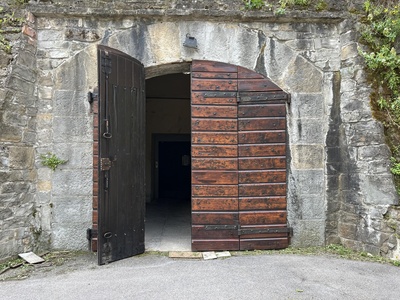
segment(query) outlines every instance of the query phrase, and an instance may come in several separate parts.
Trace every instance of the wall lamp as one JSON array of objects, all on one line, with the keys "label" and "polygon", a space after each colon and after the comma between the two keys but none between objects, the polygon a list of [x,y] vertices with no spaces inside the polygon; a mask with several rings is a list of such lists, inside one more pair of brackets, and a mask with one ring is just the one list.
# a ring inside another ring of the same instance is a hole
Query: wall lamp
[{"label": "wall lamp", "polygon": [[188,48],[198,49],[197,41],[195,37],[193,37],[188,34],[186,34],[186,38],[183,44],[183,46],[187,47]]}]

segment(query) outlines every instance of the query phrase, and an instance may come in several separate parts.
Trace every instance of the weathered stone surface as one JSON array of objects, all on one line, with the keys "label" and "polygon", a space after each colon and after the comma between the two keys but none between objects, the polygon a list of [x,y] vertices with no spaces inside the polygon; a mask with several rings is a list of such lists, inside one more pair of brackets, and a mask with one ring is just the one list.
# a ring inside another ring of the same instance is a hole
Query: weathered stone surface
[{"label": "weathered stone surface", "polygon": [[324,140],[325,130],[324,126],[321,123],[321,119],[292,119],[293,124],[291,124],[290,129],[290,139],[293,144],[318,144]]},{"label": "weathered stone surface", "polygon": [[291,154],[293,165],[296,169],[322,169],[324,166],[323,162],[324,158],[324,150],[322,145],[293,145],[291,148]]},{"label": "weathered stone surface", "polygon": [[[86,249],[85,230],[90,227],[92,186],[92,117],[85,93],[97,86],[97,42],[118,49],[140,60],[148,71],[147,77],[175,72],[188,72],[192,59],[205,59],[240,65],[265,75],[292,95],[292,102],[288,107],[288,128],[290,160],[288,194],[288,221],[294,229],[293,245],[310,246],[339,241],[352,248],[395,255],[400,247],[383,215],[382,205],[387,208],[397,200],[387,163],[390,155],[384,145],[382,126],[373,120],[368,102],[370,90],[357,49],[357,24],[339,12],[353,4],[342,1],[327,1],[330,12],[288,12],[283,19],[267,11],[243,11],[243,1],[181,1],[78,1],[71,7],[71,1],[59,0],[56,5],[48,2],[31,2],[28,7],[38,18],[30,18],[24,33],[37,38],[37,42],[28,39],[18,42],[24,50],[15,52],[17,58],[11,67],[0,71],[0,140],[5,143],[0,156],[0,190],[4,191],[0,199],[9,206],[4,210],[5,222],[0,217],[0,227],[8,229],[3,242],[0,241],[0,258],[7,251],[15,252],[39,244],[59,248]],[[69,162],[54,172],[40,165],[39,153],[53,152]],[[197,38],[199,46],[197,50],[185,48],[182,44],[187,33]],[[5,57],[0,64],[8,64],[11,57]],[[35,162],[34,144],[36,148],[36,168],[32,169]],[[10,208],[15,213],[16,219],[10,213]],[[14,149],[24,149],[18,154]]]},{"label": "weathered stone surface", "polygon": [[[305,59],[299,56],[295,60],[292,65],[290,65],[286,76],[285,82],[294,90],[298,92],[307,93],[317,93],[321,92],[322,84],[322,74],[311,64]],[[307,81],[303,80],[307,77]]]},{"label": "weathered stone surface", "polygon": [[301,119],[306,118],[322,118],[325,114],[325,109],[324,96],[321,94],[291,94],[292,100],[290,107],[290,111],[293,118],[297,118]]},{"label": "weathered stone surface", "polygon": [[34,149],[30,147],[11,147],[9,148],[10,158],[10,168],[15,169],[30,169],[33,167],[34,157]]},{"label": "weathered stone surface", "polygon": [[323,220],[300,220],[298,229],[294,231],[293,244],[294,246],[303,247],[318,246],[322,246],[325,244],[324,233],[325,229],[325,225]]}]

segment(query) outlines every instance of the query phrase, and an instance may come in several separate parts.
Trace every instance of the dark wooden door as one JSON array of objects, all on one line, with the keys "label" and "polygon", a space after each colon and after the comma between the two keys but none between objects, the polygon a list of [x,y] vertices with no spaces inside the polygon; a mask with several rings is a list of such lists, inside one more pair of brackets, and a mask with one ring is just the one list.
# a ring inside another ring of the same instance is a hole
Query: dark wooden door
[{"label": "dark wooden door", "polygon": [[193,61],[192,66],[192,193],[192,250],[230,250],[275,249],[287,247],[289,238],[286,217],[286,102],[289,96],[269,80],[252,71],[232,65],[208,61]]},{"label": "dark wooden door", "polygon": [[119,51],[103,46],[98,46],[99,82],[99,202],[98,233],[98,263],[103,264],[139,254],[144,252],[145,177],[145,89],[144,67],[139,61]]}]

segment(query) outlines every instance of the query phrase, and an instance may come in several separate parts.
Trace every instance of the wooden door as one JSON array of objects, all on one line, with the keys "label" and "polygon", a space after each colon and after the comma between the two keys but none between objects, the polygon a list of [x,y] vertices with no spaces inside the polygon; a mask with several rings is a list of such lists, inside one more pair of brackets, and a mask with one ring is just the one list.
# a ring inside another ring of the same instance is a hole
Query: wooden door
[{"label": "wooden door", "polygon": [[119,51],[103,46],[98,46],[99,82],[99,193],[98,240],[98,263],[103,264],[139,254],[144,252],[145,177],[145,110],[144,67],[139,61]]},{"label": "wooden door", "polygon": [[232,65],[208,61],[193,61],[192,66],[192,204],[192,250],[218,250],[275,249],[288,247],[288,230],[286,222],[286,106],[287,94],[269,80],[252,71]]}]

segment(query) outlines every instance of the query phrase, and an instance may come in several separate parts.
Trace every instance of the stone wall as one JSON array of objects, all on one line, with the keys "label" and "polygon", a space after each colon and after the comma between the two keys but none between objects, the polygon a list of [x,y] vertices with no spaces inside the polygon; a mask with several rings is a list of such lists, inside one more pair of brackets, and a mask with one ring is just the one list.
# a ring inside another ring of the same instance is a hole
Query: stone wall
[{"label": "stone wall", "polygon": [[[11,53],[1,53],[0,60],[0,190],[0,258],[9,256],[16,253],[32,249],[32,245],[36,245],[41,232],[40,221],[40,215],[37,209],[35,200],[36,184],[35,152],[34,147],[36,140],[36,120],[37,106],[35,90],[37,81],[36,60],[35,19],[32,14],[28,14],[22,33],[20,27],[16,28],[7,23],[3,28],[3,37],[7,39],[13,47]],[[4,9],[2,14],[11,14],[11,8],[1,5]],[[16,12],[15,17],[24,17],[23,12]]]},{"label": "stone wall", "polygon": [[[2,133],[1,176],[7,179],[1,182],[1,213],[8,214],[1,224],[13,229],[0,234],[0,257],[17,253],[24,240],[26,248],[43,247],[71,249],[86,249],[85,229],[91,226],[92,202],[92,146],[93,116],[86,96],[97,84],[97,68],[96,45],[103,44],[118,49],[142,61],[148,76],[169,74],[180,64],[188,64],[193,59],[209,59],[239,65],[266,75],[291,95],[291,103],[288,107],[288,124],[290,157],[288,185],[288,220],[294,231],[292,246],[320,246],[332,243],[341,243],[351,248],[394,257],[399,254],[399,218],[396,194],[388,167],[390,154],[384,142],[383,128],[372,116],[369,104],[370,89],[357,48],[357,22],[345,10],[360,6],[361,1],[329,1],[329,10],[322,12],[294,11],[280,18],[268,11],[244,11],[242,1],[204,1],[72,1],[58,1],[54,4],[43,1],[31,1],[27,9],[36,15],[25,28],[20,48],[15,48],[15,59],[4,73],[8,78],[0,98],[3,117],[0,125],[13,133],[8,137]],[[53,172],[40,164],[40,154],[51,152],[69,162]],[[187,32],[196,37],[200,45],[197,51],[181,46]],[[25,216],[19,226],[18,214]]]}]

